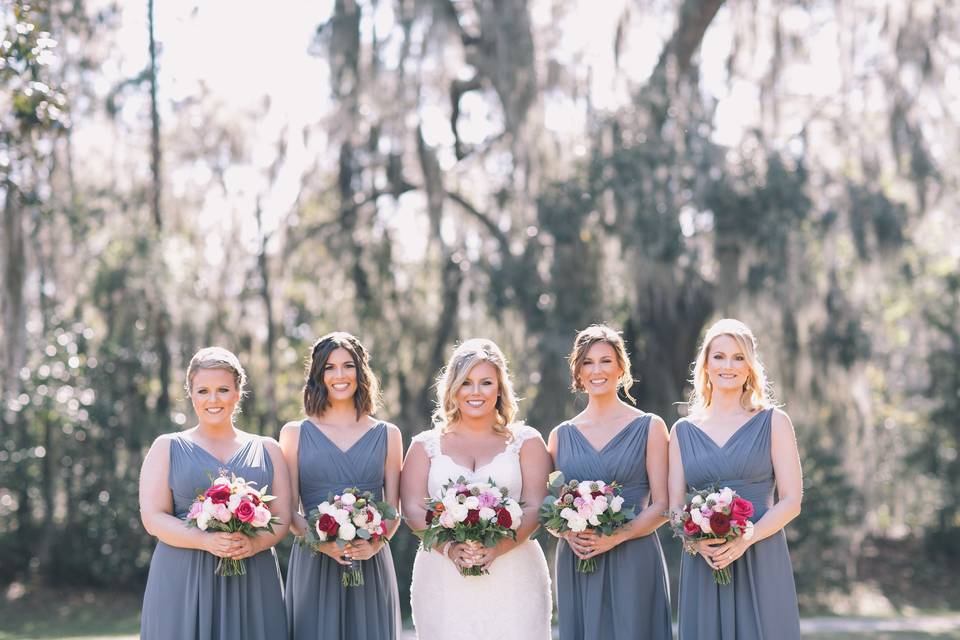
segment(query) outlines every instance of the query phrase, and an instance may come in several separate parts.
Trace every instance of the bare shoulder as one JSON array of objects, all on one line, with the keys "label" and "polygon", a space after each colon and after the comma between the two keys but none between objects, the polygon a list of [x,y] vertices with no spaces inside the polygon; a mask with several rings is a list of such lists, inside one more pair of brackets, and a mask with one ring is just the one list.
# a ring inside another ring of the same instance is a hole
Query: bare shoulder
[{"label": "bare shoulder", "polygon": [[299,433],[301,426],[301,421],[289,421],[283,425],[280,431],[281,439],[285,433],[291,435]]},{"label": "bare shoulder", "polygon": [[263,445],[266,449],[272,453],[280,454],[280,447],[279,442],[275,438],[268,436],[259,436]]},{"label": "bare shoulder", "polygon": [[389,436],[394,437],[402,437],[402,432],[398,426],[390,422],[386,421],[379,421],[384,424]]},{"label": "bare shoulder", "polygon": [[792,421],[787,413],[779,408],[772,408],[771,425],[774,432],[786,433],[793,434],[794,428]]},{"label": "bare shoulder", "polygon": [[180,432],[175,432],[171,433],[167,433],[157,436],[150,447],[150,451],[154,451],[158,453],[164,453],[169,451],[171,444],[178,436]]}]

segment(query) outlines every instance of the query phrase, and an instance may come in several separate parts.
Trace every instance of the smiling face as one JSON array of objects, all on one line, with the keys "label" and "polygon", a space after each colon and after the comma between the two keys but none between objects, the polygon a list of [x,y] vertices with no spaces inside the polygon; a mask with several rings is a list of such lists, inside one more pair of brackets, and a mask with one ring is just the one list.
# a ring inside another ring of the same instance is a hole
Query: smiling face
[{"label": "smiling face", "polygon": [[493,364],[487,361],[482,361],[472,367],[454,395],[461,417],[475,420],[487,418],[495,419],[497,412],[497,401],[500,390],[498,382],[497,369]]},{"label": "smiling face", "polygon": [[339,347],[331,352],[323,368],[323,383],[326,388],[329,400],[333,402],[352,400],[357,388],[357,366],[351,354],[345,348]]},{"label": "smiling face", "polygon": [[604,395],[612,393],[616,393],[620,379],[624,372],[618,360],[616,351],[612,345],[607,342],[599,341],[590,346],[578,369],[577,376],[580,386],[590,395]]},{"label": "smiling face", "polygon": [[190,392],[191,402],[200,422],[208,425],[215,426],[231,423],[233,414],[240,399],[240,393],[237,387],[234,373],[224,369],[199,369],[193,376]]},{"label": "smiling face", "polygon": [[744,385],[751,373],[751,367],[747,357],[736,340],[731,335],[720,335],[713,339],[708,346],[705,371],[714,391],[739,391],[743,389]]}]

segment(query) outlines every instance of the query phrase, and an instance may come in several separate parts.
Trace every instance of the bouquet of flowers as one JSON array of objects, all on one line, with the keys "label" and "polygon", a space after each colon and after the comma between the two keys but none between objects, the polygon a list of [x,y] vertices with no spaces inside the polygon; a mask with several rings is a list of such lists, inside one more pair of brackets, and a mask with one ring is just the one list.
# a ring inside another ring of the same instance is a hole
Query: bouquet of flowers
[{"label": "bouquet of flowers", "polygon": [[[249,536],[254,536],[264,529],[273,532],[273,525],[279,523],[279,519],[272,515],[266,504],[276,498],[266,493],[266,487],[259,490],[253,487],[256,483],[231,474],[230,478],[223,476],[216,478],[208,489],[200,493],[189,509],[186,522],[188,526],[195,526],[203,531],[239,532]],[[223,576],[245,575],[246,569],[243,560],[221,558],[216,568],[216,575]]]},{"label": "bouquet of flowers", "polygon": [[[732,489],[714,487],[706,490],[694,491],[688,494],[684,507],[670,514],[670,524],[675,536],[681,538],[685,544],[704,539],[719,539],[730,541],[742,536],[746,540],[750,540],[754,534],[754,523],[748,519],[754,515],[754,508],[751,502],[738,496]],[[715,583],[722,585],[730,584],[732,576],[730,565],[714,572]]]},{"label": "bouquet of flowers", "polygon": [[[589,528],[602,535],[609,535],[635,517],[633,507],[623,508],[624,499],[620,494],[620,485],[615,482],[607,483],[597,480],[580,481],[574,480],[566,482],[562,472],[554,471],[548,478],[549,495],[545,498],[539,512],[539,521],[547,529],[561,533],[569,531],[581,532]],[[578,559],[577,571],[581,573],[590,573],[596,570],[596,558]]]},{"label": "bouquet of flowers", "polygon": [[[463,476],[443,487],[439,498],[427,498],[425,519],[427,528],[416,534],[422,539],[423,547],[428,550],[449,542],[461,543],[475,541],[489,548],[496,546],[501,539],[508,538],[516,540],[516,531],[521,524],[522,508],[519,502],[509,497],[507,488],[498,488],[491,479],[487,482],[468,483]],[[463,576],[475,576],[489,573],[481,567],[463,567],[459,570]]]},{"label": "bouquet of flowers", "polygon": [[[377,501],[371,492],[361,492],[356,487],[344,489],[340,494],[331,496],[308,513],[309,526],[304,537],[304,543],[317,551],[317,546],[326,542],[333,541],[342,549],[355,539],[377,542],[387,533],[387,521],[397,518],[397,511],[385,501]],[[347,587],[364,586],[363,574],[359,566],[352,564],[342,575],[342,586]]]}]

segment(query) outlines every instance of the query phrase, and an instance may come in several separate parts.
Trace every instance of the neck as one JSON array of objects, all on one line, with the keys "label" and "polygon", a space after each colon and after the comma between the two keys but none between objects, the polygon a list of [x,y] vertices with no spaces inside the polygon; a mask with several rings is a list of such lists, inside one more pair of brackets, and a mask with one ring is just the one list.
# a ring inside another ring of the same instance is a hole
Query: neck
[{"label": "neck", "polygon": [[458,421],[451,426],[453,430],[463,433],[479,434],[491,432],[496,424],[496,413],[491,416],[485,416],[477,418],[471,418],[462,416]]},{"label": "neck", "polygon": [[712,415],[723,414],[731,414],[743,412],[744,410],[741,404],[741,390],[734,390],[714,391],[711,403],[706,412]]},{"label": "neck", "polygon": [[622,412],[622,410],[628,406],[618,397],[616,390],[613,393],[588,395],[588,404],[584,412],[588,416],[592,418],[601,418]]},{"label": "neck", "polygon": [[232,421],[225,423],[211,423],[200,421],[196,427],[197,431],[202,437],[213,440],[226,439],[232,439],[236,434],[236,429]]},{"label": "neck", "polygon": [[358,422],[355,404],[352,399],[332,402],[322,413],[316,416],[310,416],[321,422],[336,425],[353,425]]}]

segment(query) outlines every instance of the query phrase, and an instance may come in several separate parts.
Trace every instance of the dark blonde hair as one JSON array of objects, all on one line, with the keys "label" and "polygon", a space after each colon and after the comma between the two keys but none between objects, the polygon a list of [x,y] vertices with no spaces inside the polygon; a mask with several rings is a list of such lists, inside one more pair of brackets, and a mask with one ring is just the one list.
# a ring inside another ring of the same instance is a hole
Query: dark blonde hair
[{"label": "dark blonde hair", "polygon": [[716,321],[706,332],[693,365],[693,375],[690,381],[692,388],[688,405],[688,415],[697,415],[711,405],[713,389],[706,370],[706,366],[711,344],[716,337],[729,336],[735,341],[743,354],[750,370],[742,389],[740,400],[741,407],[750,411],[760,408],[768,408],[775,405],[773,394],[762,363],[759,357],[756,339],[750,329],[741,321],[729,317]]},{"label": "dark blonde hair", "polygon": [[617,363],[622,372],[617,384],[622,388],[624,394],[634,405],[637,401],[630,395],[629,390],[634,382],[631,373],[631,363],[622,338],[619,332],[604,324],[594,324],[578,332],[571,352],[568,357],[571,379],[571,390],[575,392],[585,391],[585,387],[580,380],[579,375],[590,348],[597,343],[605,343],[611,346],[614,350]]},{"label": "dark blonde hair", "polygon": [[303,390],[303,407],[307,415],[321,415],[330,405],[327,389],[323,380],[324,369],[331,353],[340,347],[348,352],[356,366],[357,388],[353,398],[358,420],[363,415],[373,415],[381,403],[381,395],[379,382],[369,365],[370,358],[367,351],[356,337],[346,332],[336,331],[319,338],[313,345],[310,357],[306,365],[306,380]]},{"label": "dark blonde hair", "polygon": [[499,347],[492,340],[478,338],[467,340],[456,347],[447,365],[440,373],[436,381],[437,397],[437,405],[432,417],[435,427],[446,430],[461,417],[456,397],[456,393],[473,368],[481,362],[488,362],[495,367],[499,392],[496,403],[497,419],[493,431],[505,435],[510,435],[508,427],[513,421],[518,409],[518,403],[511,381],[506,359]]},{"label": "dark blonde hair", "polygon": [[225,348],[214,346],[202,348],[194,354],[189,363],[186,374],[185,387],[187,393],[191,394],[193,381],[197,372],[201,370],[216,369],[228,371],[233,375],[236,387],[242,398],[246,392],[246,373],[235,354]]}]

